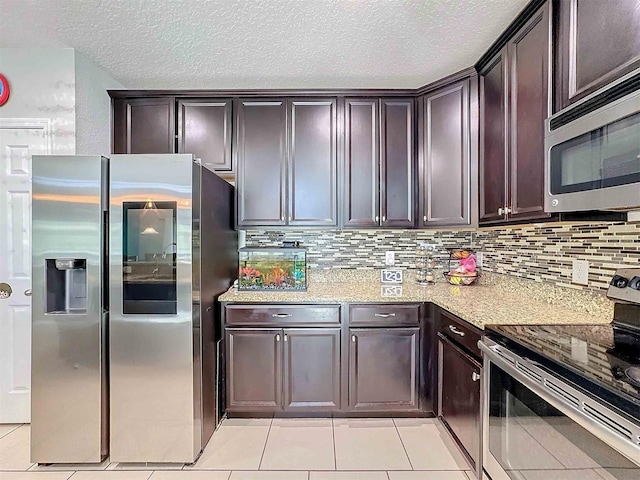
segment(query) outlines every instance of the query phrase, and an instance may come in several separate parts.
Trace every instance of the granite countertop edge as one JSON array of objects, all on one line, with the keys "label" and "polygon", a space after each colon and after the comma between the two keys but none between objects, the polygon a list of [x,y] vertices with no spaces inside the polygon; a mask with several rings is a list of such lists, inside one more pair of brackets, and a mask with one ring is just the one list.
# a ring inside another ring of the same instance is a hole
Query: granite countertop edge
[{"label": "granite countertop edge", "polygon": [[380,283],[341,282],[343,283],[320,283],[310,284],[307,292],[238,291],[232,288],[219,297],[219,301],[231,303],[317,303],[321,304],[356,303],[394,303],[431,302],[483,330],[486,325],[551,325],[556,324],[591,325],[602,325],[611,323],[612,316],[600,314],[593,314],[570,307],[532,299],[524,293],[508,292],[491,285],[453,286],[446,283],[424,286],[408,283],[402,284],[402,294],[398,296],[383,296]]}]

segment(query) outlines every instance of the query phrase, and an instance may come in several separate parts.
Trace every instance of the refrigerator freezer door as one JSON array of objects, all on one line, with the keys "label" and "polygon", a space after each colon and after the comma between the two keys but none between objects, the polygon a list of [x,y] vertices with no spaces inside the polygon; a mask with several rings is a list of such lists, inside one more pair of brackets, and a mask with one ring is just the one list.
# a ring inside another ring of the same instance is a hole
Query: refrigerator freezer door
[{"label": "refrigerator freezer door", "polygon": [[107,160],[98,156],[33,156],[32,225],[32,346],[31,461],[37,463],[86,463],[99,462],[107,455],[106,354],[106,315],[103,293],[104,278],[103,233],[107,205],[103,190],[108,175]]}]

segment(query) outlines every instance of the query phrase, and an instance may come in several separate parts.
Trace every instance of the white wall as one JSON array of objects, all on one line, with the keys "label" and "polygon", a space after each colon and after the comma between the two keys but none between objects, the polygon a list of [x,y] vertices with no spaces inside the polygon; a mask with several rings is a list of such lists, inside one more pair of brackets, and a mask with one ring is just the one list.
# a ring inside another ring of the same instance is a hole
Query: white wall
[{"label": "white wall", "polygon": [[76,149],[75,107],[76,99],[73,49],[34,49],[0,48],[0,70],[6,77],[10,85],[11,94],[9,100],[0,109],[0,118],[33,119],[51,119],[51,134],[52,154],[74,154]]},{"label": "white wall", "polygon": [[0,48],[0,72],[6,76],[10,84],[11,94],[7,103],[0,107],[0,118],[39,119],[50,119],[52,128],[52,154],[97,154],[108,155],[110,151],[110,100],[105,90],[125,88],[104,70],[80,53],[72,49],[42,49]]},{"label": "white wall", "polygon": [[120,89],[125,88],[102,68],[79,52],[75,51],[75,85],[76,101],[75,105],[76,139],[76,154],[95,154],[108,155],[111,150],[110,132],[111,128],[110,114],[111,110],[111,102],[106,89]]}]

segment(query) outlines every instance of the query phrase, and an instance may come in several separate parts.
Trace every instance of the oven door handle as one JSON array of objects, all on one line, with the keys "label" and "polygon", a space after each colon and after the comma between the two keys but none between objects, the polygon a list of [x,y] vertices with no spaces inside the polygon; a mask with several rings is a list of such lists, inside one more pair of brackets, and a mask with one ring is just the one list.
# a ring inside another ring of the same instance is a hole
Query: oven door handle
[{"label": "oven door handle", "polygon": [[[489,339],[484,338],[478,342],[478,346],[485,355],[485,386],[489,395],[491,370],[487,362],[492,363],[536,394],[543,400],[557,409],[597,437],[631,459],[640,459],[640,427],[607,408],[587,395],[577,390],[557,376],[551,374]],[[488,417],[483,420],[488,421]]]}]

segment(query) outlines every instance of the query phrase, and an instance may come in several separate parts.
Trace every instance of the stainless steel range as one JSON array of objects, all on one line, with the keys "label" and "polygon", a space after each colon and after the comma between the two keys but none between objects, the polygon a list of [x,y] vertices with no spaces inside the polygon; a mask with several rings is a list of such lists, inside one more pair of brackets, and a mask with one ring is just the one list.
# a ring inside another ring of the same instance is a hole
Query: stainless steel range
[{"label": "stainless steel range", "polygon": [[616,301],[614,321],[611,325],[503,326],[488,327],[480,346],[484,353],[485,371],[485,403],[483,409],[483,467],[486,475],[493,480],[517,480],[543,479],[547,480],[594,479],[626,480],[640,478],[640,330],[640,269],[619,270],[611,283],[607,296]]}]

